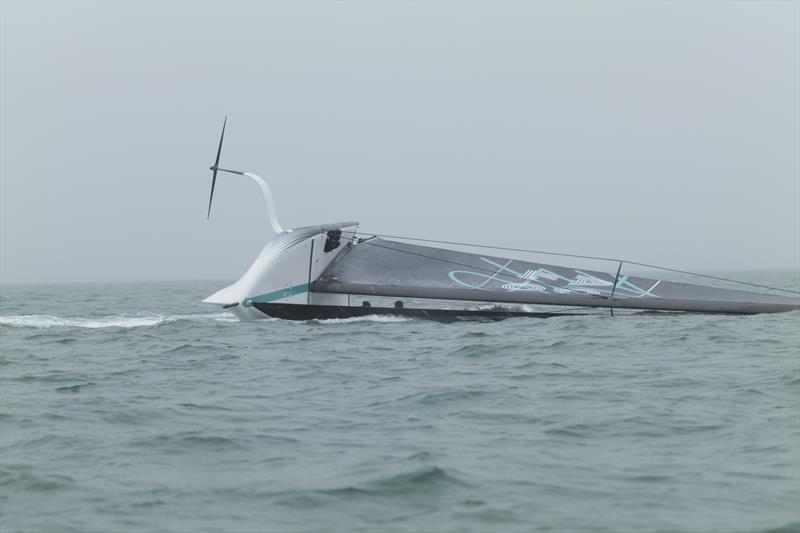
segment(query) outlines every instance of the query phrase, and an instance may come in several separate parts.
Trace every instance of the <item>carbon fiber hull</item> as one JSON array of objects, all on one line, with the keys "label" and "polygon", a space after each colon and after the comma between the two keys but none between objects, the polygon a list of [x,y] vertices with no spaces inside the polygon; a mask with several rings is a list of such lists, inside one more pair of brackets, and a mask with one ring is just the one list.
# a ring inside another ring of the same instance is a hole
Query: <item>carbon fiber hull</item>
[{"label": "carbon fiber hull", "polygon": [[292,304],[274,303],[252,303],[254,307],[269,317],[290,320],[338,319],[378,315],[418,318],[447,322],[451,322],[467,320],[477,320],[494,321],[517,317],[540,318],[547,318],[557,316],[568,316],[574,313],[561,313],[485,310],[430,309],[410,308],[378,307]]}]

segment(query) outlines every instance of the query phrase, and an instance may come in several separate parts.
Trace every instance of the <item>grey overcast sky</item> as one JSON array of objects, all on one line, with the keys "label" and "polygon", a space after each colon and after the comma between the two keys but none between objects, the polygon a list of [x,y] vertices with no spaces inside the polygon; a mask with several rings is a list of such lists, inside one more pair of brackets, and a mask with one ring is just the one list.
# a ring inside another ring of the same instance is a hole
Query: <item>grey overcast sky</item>
[{"label": "grey overcast sky", "polygon": [[244,177],[220,176],[210,222],[205,220],[211,172],[223,116],[230,115],[221,164],[262,174],[272,185],[283,227],[356,219],[367,231],[612,256],[694,269],[800,268],[800,4],[796,2],[566,2],[562,3],[258,2],[2,2],[0,97],[0,282],[27,282],[198,279],[234,280],[246,270],[270,234],[258,188]]}]

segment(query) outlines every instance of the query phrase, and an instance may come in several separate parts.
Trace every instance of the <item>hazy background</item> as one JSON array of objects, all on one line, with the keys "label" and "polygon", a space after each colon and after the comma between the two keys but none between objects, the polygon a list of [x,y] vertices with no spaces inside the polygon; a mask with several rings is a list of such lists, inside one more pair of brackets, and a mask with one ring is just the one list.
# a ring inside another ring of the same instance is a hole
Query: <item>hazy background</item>
[{"label": "hazy background", "polygon": [[263,175],[272,185],[284,227],[357,219],[367,231],[614,256],[693,269],[799,268],[800,254],[800,2],[751,3],[337,3],[14,3],[1,4],[0,278],[1,282],[235,278],[245,271],[270,234],[258,188],[245,177],[220,175],[210,222],[205,221],[211,172],[223,116],[230,115],[221,164]]}]

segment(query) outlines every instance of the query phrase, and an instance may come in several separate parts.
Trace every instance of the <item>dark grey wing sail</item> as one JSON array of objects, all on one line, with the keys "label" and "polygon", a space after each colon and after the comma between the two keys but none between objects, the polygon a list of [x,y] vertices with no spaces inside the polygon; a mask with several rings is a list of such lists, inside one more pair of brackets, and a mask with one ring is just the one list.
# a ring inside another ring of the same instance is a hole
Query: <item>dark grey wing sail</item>
[{"label": "dark grey wing sail", "polygon": [[311,286],[311,291],[398,297],[532,304],[707,312],[742,313],[780,312],[800,309],[800,297],[778,296],[652,279],[558,266],[470,253],[374,238],[356,245],[335,262]]}]

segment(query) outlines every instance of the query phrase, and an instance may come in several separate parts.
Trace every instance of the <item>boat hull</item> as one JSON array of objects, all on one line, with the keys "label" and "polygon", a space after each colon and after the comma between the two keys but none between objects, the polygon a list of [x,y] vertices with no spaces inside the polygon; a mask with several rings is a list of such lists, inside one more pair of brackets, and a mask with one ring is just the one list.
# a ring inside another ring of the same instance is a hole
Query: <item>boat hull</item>
[{"label": "boat hull", "polygon": [[273,303],[252,303],[254,307],[269,317],[290,320],[339,319],[379,315],[427,319],[448,322],[472,320],[494,321],[517,317],[542,318],[572,315],[576,313],[552,312],[536,312],[488,310],[434,309],[358,306],[316,305]]}]

